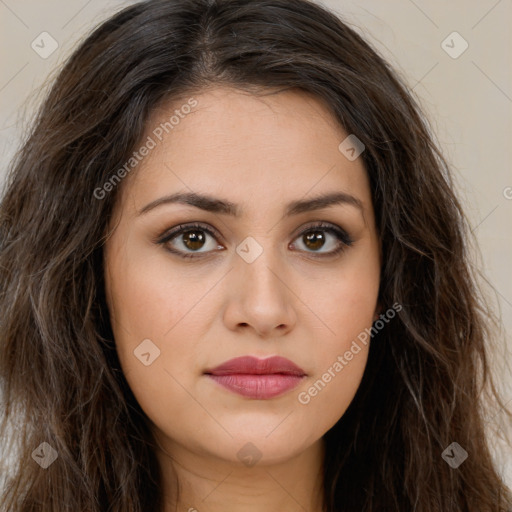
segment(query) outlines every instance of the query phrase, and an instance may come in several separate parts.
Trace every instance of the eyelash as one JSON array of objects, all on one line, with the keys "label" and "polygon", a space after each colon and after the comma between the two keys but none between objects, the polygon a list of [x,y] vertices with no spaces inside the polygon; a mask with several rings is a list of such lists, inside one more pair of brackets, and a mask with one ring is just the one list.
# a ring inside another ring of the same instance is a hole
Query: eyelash
[{"label": "eyelash", "polygon": [[[296,239],[311,232],[320,231],[331,232],[340,242],[338,248],[327,253],[317,253],[310,251],[303,251],[317,258],[325,258],[337,255],[353,244],[353,241],[347,232],[333,224],[324,222],[318,222],[299,233]],[[188,231],[195,230],[203,231],[216,239],[221,238],[219,233],[215,230],[201,223],[191,223],[189,224],[181,224],[177,226],[157,239],[154,243],[165,245],[176,237]],[[185,253],[179,250],[173,249],[166,247],[166,250],[184,259],[191,259],[204,257],[208,252]]]}]

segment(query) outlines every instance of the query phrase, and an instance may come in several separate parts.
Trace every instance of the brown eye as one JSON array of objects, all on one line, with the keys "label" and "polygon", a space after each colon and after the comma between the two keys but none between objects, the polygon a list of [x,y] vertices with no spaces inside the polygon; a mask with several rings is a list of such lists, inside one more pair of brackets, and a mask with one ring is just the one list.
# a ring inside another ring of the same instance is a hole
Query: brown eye
[{"label": "brown eye", "polygon": [[202,248],[205,242],[206,238],[203,231],[199,230],[193,229],[195,230],[191,230],[183,232],[182,235],[183,244],[186,248],[191,250],[196,251]]},{"label": "brown eye", "polygon": [[353,244],[353,240],[345,231],[338,227],[329,223],[320,223],[319,225],[313,226],[308,229],[301,234],[292,245],[303,252],[309,253],[316,257],[325,257],[334,256]]},{"label": "brown eye", "polygon": [[316,251],[321,248],[322,248],[325,243],[325,234],[321,231],[314,231],[303,235],[304,245],[309,249]]},{"label": "brown eye", "polygon": [[168,250],[185,258],[191,258],[204,255],[216,249],[224,248],[215,242],[220,236],[215,233],[210,229],[205,226],[199,225],[179,225],[161,238],[157,243],[165,245]]}]

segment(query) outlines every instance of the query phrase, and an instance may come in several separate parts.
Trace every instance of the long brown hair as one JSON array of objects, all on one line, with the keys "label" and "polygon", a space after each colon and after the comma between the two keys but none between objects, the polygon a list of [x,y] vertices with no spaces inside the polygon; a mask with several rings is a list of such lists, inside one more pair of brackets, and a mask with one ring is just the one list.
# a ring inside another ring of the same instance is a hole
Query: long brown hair
[{"label": "long brown hair", "polygon": [[[484,403],[491,403],[511,417],[497,391],[489,365],[495,321],[470,264],[468,222],[455,195],[448,165],[434,143],[427,121],[406,86],[376,51],[333,13],[308,0],[151,0],[128,7],[99,26],[76,50],[58,76],[9,172],[0,208],[0,369],[3,421],[0,432],[5,451],[12,446],[12,466],[0,503],[2,510],[25,512],[39,510],[136,511],[161,510],[161,477],[146,419],[121,373],[105,303],[102,257],[108,222],[122,182],[100,197],[96,192],[123,166],[142,138],[149,114],[162,102],[223,83],[259,94],[272,90],[302,89],[325,101],[340,124],[364,143],[363,161],[369,177],[383,257],[379,298],[384,309],[396,303],[402,306],[396,317],[374,336],[361,386],[345,414],[325,435],[324,501],[326,511],[506,512],[512,509],[512,497],[493,463],[487,435]],[[441,454],[455,442],[469,454],[456,469]],[[35,462],[38,455],[59,457],[45,469]]]}]

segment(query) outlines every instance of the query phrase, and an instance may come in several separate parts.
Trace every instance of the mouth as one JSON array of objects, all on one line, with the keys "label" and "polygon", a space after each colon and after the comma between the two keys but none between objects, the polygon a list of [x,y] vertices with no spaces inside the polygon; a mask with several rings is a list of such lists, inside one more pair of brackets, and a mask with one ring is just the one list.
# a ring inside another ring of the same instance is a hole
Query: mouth
[{"label": "mouth", "polygon": [[264,359],[260,359],[250,356],[245,356],[230,360],[212,369],[206,370],[204,374],[221,386],[236,394],[253,399],[270,399],[284,394],[297,386],[307,374],[294,363],[288,359],[276,356]]}]

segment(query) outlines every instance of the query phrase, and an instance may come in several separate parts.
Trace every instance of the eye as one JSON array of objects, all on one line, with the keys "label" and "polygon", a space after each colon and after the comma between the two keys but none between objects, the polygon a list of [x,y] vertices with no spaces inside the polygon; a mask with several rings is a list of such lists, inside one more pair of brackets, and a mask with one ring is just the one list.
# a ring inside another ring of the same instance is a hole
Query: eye
[{"label": "eye", "polygon": [[[221,236],[209,227],[198,223],[190,224],[177,226],[157,240],[156,243],[165,245],[167,250],[183,258],[192,258],[197,257],[201,254],[224,249],[224,247],[215,242]],[[353,241],[346,231],[333,224],[321,222],[302,231],[290,246],[294,248],[298,247],[300,251],[312,254],[315,257],[327,257],[334,256],[353,244]],[[328,247],[324,252],[319,250]]]},{"label": "eye", "polygon": [[[300,246],[305,247],[304,252],[312,253],[314,257],[330,257],[338,254],[353,244],[353,241],[346,231],[333,224],[321,222],[311,226],[306,230],[301,233],[297,239],[299,243],[292,243],[291,245],[302,250]],[[319,249],[324,249],[326,246],[327,250],[321,251]]]},{"label": "eye", "polygon": [[[161,239],[156,242],[160,244],[165,244],[168,250],[184,258],[191,258],[196,257],[194,253],[202,253],[209,252],[215,249],[223,249],[221,245],[210,242],[209,247],[207,241],[210,236],[214,241],[216,237],[221,237],[217,233],[202,224],[194,223],[195,224],[180,225],[170,231]],[[187,250],[192,251],[192,253],[186,253]],[[204,248],[205,246],[207,250],[199,250]]]}]

